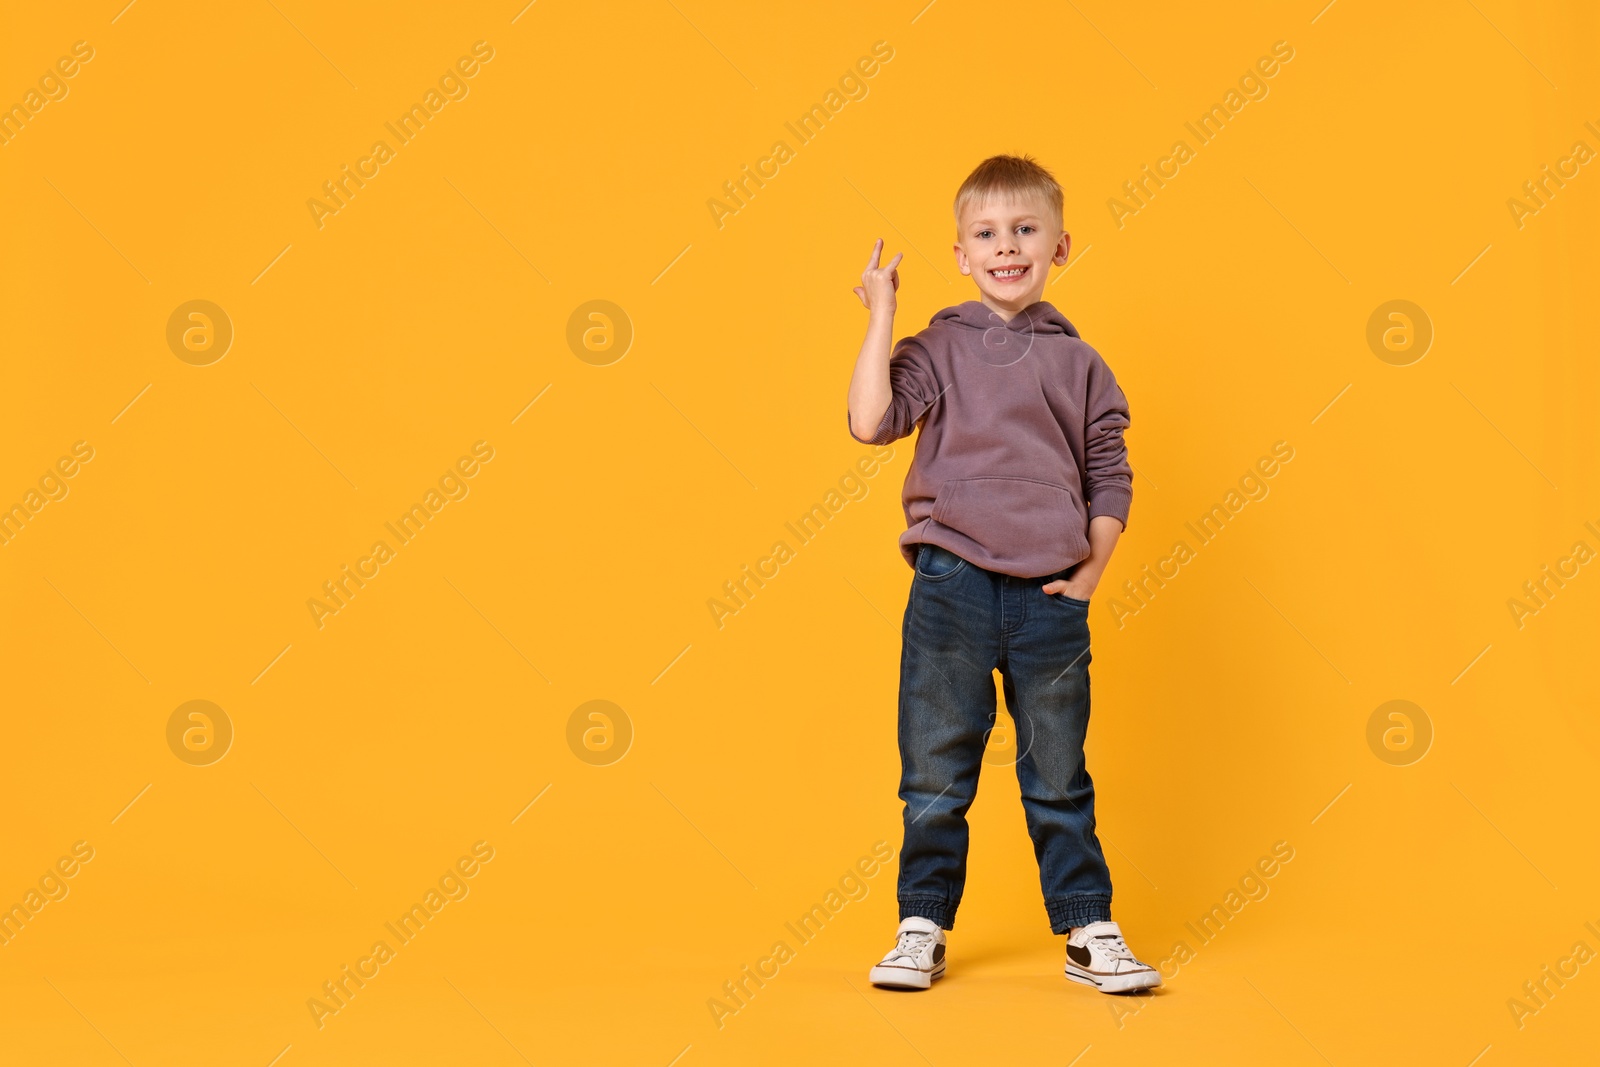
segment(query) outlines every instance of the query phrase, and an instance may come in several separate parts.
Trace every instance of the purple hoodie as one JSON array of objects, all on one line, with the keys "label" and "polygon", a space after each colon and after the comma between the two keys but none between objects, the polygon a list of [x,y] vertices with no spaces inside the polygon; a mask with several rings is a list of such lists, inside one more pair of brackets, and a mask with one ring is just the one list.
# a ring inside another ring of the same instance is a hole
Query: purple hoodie
[{"label": "purple hoodie", "polygon": [[1131,470],[1122,433],[1129,423],[1127,403],[1109,367],[1050,302],[1036,302],[1006,322],[975,299],[936,313],[925,330],[898,343],[889,363],[892,400],[870,444],[892,443],[922,426],[902,493],[908,528],[898,540],[904,557],[914,567],[917,543],[935,543],[983,568],[1020,577],[1042,577],[1065,569],[1090,555],[1086,529],[1093,515],[1111,515],[1126,525],[1131,501]]}]

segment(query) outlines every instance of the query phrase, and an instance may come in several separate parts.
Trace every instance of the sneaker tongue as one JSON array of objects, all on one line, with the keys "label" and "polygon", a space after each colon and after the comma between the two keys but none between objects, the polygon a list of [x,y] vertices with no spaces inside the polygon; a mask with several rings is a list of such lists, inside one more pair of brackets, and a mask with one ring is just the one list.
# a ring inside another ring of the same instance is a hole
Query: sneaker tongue
[{"label": "sneaker tongue", "polygon": [[918,916],[911,916],[903,920],[900,924],[897,932],[902,933],[910,931],[925,933],[935,933],[939,928],[938,924],[928,919]]},{"label": "sneaker tongue", "polygon": [[1098,921],[1082,927],[1078,932],[1079,940],[1101,937],[1121,936],[1120,927],[1113,921]]}]

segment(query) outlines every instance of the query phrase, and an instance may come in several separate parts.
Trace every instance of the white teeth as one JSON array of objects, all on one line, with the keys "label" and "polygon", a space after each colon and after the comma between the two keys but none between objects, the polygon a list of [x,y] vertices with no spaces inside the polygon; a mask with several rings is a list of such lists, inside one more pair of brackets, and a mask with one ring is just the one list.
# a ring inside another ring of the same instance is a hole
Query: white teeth
[{"label": "white teeth", "polygon": [[1007,269],[990,272],[997,277],[1008,277],[1019,276],[1024,272],[1025,268],[1011,268]]}]

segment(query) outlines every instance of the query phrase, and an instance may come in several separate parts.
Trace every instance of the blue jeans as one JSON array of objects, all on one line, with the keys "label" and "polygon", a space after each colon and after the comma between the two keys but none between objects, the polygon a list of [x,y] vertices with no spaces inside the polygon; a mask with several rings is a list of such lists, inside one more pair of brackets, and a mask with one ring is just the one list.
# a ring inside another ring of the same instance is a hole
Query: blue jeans
[{"label": "blue jeans", "polygon": [[1042,591],[1042,585],[1071,571],[1025,579],[986,570],[936,545],[921,544],[904,621],[898,722],[904,831],[898,889],[900,917],[922,916],[951,929],[964,889],[969,834],[966,813],[973,802],[997,703],[992,671],[1001,671],[1006,706],[1015,723],[1015,764],[1028,830],[1034,844],[1044,901],[1053,933],[1109,918],[1112,889],[1108,868],[1095,832],[1093,783],[1085,767],[1083,746],[1090,712],[1088,602]]}]

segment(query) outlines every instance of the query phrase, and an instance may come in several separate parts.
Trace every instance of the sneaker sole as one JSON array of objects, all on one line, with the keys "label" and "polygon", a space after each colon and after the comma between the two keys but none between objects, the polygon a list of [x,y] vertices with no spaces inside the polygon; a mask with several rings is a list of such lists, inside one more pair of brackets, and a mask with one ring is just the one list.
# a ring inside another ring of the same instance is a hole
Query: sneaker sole
[{"label": "sneaker sole", "polygon": [[1152,969],[1117,975],[1109,975],[1097,976],[1085,970],[1077,969],[1069,963],[1064,970],[1065,977],[1070,980],[1091,986],[1104,993],[1123,993],[1158,987],[1163,983],[1159,973]]},{"label": "sneaker sole", "polygon": [[924,990],[929,988],[932,981],[944,977],[947,964],[942,960],[931,973],[902,967],[890,967],[874,966],[869,973],[869,982],[876,986],[895,988]]}]

